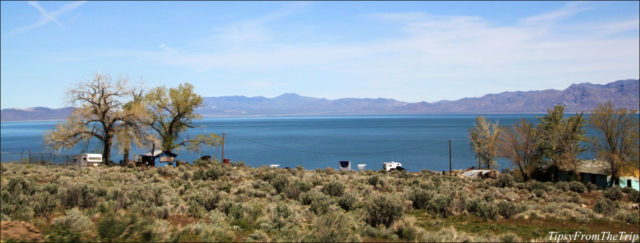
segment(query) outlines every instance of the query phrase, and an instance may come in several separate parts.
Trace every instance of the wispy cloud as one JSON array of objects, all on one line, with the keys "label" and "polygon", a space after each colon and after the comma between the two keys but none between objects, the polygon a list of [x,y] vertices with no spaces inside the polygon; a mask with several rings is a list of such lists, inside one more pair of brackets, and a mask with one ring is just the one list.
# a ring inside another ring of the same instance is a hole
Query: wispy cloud
[{"label": "wispy cloud", "polygon": [[79,7],[87,1],[79,1],[66,4],[54,11],[48,12],[41,6],[35,1],[29,1],[28,4],[33,7],[39,12],[41,16],[39,20],[33,24],[22,27],[17,28],[10,31],[6,34],[2,36],[3,38],[31,30],[39,27],[51,22],[57,23],[60,27],[64,25],[57,19],[62,15]]},{"label": "wispy cloud", "polygon": [[582,12],[594,9],[593,7],[585,6],[585,2],[570,2],[561,9],[532,16],[521,19],[521,23],[524,24],[531,25],[550,24],[555,22],[575,15]]},{"label": "wispy cloud", "polygon": [[308,7],[310,3],[306,2],[291,2],[293,3],[288,3],[283,7],[266,15],[256,18],[233,23],[223,27],[216,29],[218,39],[235,42],[254,41],[266,41],[272,39],[266,26],[269,22],[286,17],[293,14],[304,11]]},{"label": "wispy cloud", "polygon": [[[391,21],[407,34],[390,36],[386,38],[342,43],[289,43],[285,45],[256,35],[236,35],[244,37],[235,40],[262,40],[261,46],[252,45],[213,51],[190,51],[179,48],[159,50],[112,50],[101,53],[109,56],[130,58],[160,63],[164,65],[187,67],[200,71],[219,70],[243,72],[280,72],[285,73],[289,70],[312,73],[316,76],[349,77],[344,79],[326,80],[334,85],[355,85],[361,93],[367,96],[400,97],[429,95],[428,101],[443,99],[454,93],[465,96],[507,90],[522,89],[522,82],[535,84],[545,88],[565,88],[556,86],[579,82],[610,81],[606,75],[638,76],[638,37],[612,37],[610,33],[629,30],[637,20],[589,23],[577,33],[570,33],[541,31],[536,23],[559,25],[558,20],[586,11],[589,7],[578,4],[569,4],[561,9],[525,18],[512,25],[495,25],[483,18],[475,16],[444,16],[420,12],[398,13],[377,13],[368,15],[380,21]],[[284,11],[244,22],[258,26],[291,13]],[[437,85],[437,90],[428,90],[428,83],[437,83],[445,80],[455,85]],[[486,87],[481,82],[490,80],[499,84]],[[464,93],[458,86],[464,86],[468,93]],[[416,94],[407,94],[409,89]]]}]

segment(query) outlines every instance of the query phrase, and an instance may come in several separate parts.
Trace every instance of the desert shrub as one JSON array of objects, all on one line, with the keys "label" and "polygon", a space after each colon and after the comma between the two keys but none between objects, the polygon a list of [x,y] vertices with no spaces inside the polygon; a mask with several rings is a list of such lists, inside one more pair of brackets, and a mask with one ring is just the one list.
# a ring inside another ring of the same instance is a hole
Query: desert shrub
[{"label": "desert shrub", "polygon": [[401,203],[395,200],[391,199],[386,196],[377,196],[370,199],[366,206],[366,212],[367,212],[365,221],[372,226],[377,226],[382,224],[388,227],[396,220],[402,216],[403,212],[403,207]]},{"label": "desert shrub", "polygon": [[153,207],[152,211],[152,215],[160,219],[168,219],[169,217],[170,211],[168,207],[164,206],[165,207]]},{"label": "desert shrub", "polygon": [[30,195],[34,194],[36,190],[36,185],[31,181],[26,180],[22,177],[12,177],[14,178],[10,178],[8,183],[6,187],[7,190],[13,195],[21,194]]},{"label": "desert shrub", "polygon": [[59,192],[59,196],[62,204],[65,208],[71,208],[75,207],[88,208],[94,207],[96,205],[97,199],[94,188],[85,184],[81,185],[74,184]]},{"label": "desert shrub", "polygon": [[314,223],[313,241],[320,242],[348,242],[359,241],[358,237],[353,233],[353,229],[355,226],[355,224],[347,215],[339,213],[332,213],[330,214],[324,215],[317,218]]},{"label": "desert shrub", "polygon": [[582,193],[586,191],[587,189],[583,183],[577,181],[573,181],[569,183],[569,186],[570,190],[578,193]]},{"label": "desert shrub", "polygon": [[522,240],[514,233],[509,232],[499,236],[501,242],[509,242],[507,243],[514,242],[522,242]]},{"label": "desert shrub", "polygon": [[122,235],[126,229],[135,218],[134,214],[130,214],[128,219],[121,219],[115,216],[114,214],[108,213],[102,219],[98,221],[97,225],[97,229],[99,237],[104,240],[111,242],[118,239]]},{"label": "desert shrub", "polygon": [[296,180],[289,184],[285,190],[285,194],[287,198],[294,199],[298,199],[301,193],[309,191],[312,187],[310,183],[298,180]]},{"label": "desert shrub", "polygon": [[279,202],[276,206],[272,211],[270,215],[271,217],[271,222],[274,228],[280,229],[285,226],[286,222],[286,221],[293,213],[289,208],[287,204],[285,203]]},{"label": "desert shrub", "polygon": [[310,205],[312,202],[320,200],[326,200],[326,197],[322,194],[321,194],[316,191],[310,191],[308,192],[302,193],[300,199],[302,204],[305,205]]},{"label": "desert shrub", "polygon": [[208,224],[204,223],[194,223],[186,226],[181,230],[172,236],[171,242],[229,242],[233,240],[232,232],[229,228],[220,227],[217,225]]},{"label": "desert shrub", "polygon": [[619,200],[621,200],[624,196],[623,192],[622,191],[619,187],[611,187],[609,188],[603,192],[603,196],[604,196],[609,199],[614,201]]},{"label": "desert shrub", "polygon": [[497,187],[503,187],[501,188],[508,187],[513,187],[513,186],[515,183],[514,177],[507,173],[503,173],[498,176],[497,180],[495,180],[495,184],[493,184]]},{"label": "desert shrub", "polygon": [[208,211],[215,209],[216,209],[217,205],[220,200],[220,194],[216,193],[212,195],[204,193],[199,192],[192,195],[188,200],[190,208],[192,205],[204,207],[203,208]]},{"label": "desert shrub", "polygon": [[50,194],[55,195],[58,191],[58,185],[53,183],[48,183],[44,185],[44,190]]},{"label": "desert shrub", "polygon": [[571,190],[570,189],[569,183],[564,181],[561,181],[556,183],[556,187],[561,190],[566,192],[567,191]]},{"label": "desert shrub", "polygon": [[93,228],[94,223],[77,208],[72,209],[67,211],[66,216],[60,217],[53,219],[52,225],[62,225],[65,227],[60,227],[61,230],[67,228],[74,232],[82,232],[90,230]]},{"label": "desert shrub", "polygon": [[323,215],[329,211],[330,204],[329,204],[328,200],[314,200],[310,205],[310,210],[314,212],[317,215]]},{"label": "desert shrub", "polygon": [[413,207],[416,209],[423,209],[427,208],[429,202],[433,197],[433,193],[430,192],[425,190],[419,189],[420,190],[415,190],[410,193],[409,198],[412,202]]},{"label": "desert shrub", "polygon": [[354,205],[357,200],[357,199],[354,195],[350,194],[345,194],[347,195],[343,195],[338,201],[338,205],[343,209],[346,211],[348,211],[354,208]]},{"label": "desert shrub", "polygon": [[496,218],[498,214],[498,208],[494,204],[486,202],[487,201],[481,200],[472,200],[467,206],[467,211],[475,215],[480,218],[485,219],[496,219]]},{"label": "desert shrub", "polygon": [[255,231],[251,233],[248,237],[248,241],[263,242],[267,242],[269,241],[269,237],[268,236],[264,231],[260,230],[255,230]]},{"label": "desert shrub", "polygon": [[392,227],[393,230],[396,235],[401,239],[408,241],[415,241],[418,237],[418,230],[413,224],[409,223],[404,220],[400,220],[395,223]]},{"label": "desert shrub", "polygon": [[431,214],[446,218],[452,215],[452,211],[449,207],[451,199],[450,197],[442,195],[440,195],[430,200],[427,209]]},{"label": "desert shrub", "polygon": [[44,232],[46,237],[47,241],[54,242],[81,242],[82,238],[80,232],[72,230],[68,225],[60,224],[52,224],[50,229]]},{"label": "desert shrub", "polygon": [[336,197],[341,197],[344,192],[345,187],[343,184],[334,181],[324,185],[323,189],[322,190],[325,194]]},{"label": "desert shrub", "polygon": [[289,178],[285,175],[281,174],[277,176],[270,181],[271,185],[276,189],[277,193],[282,193],[289,183]]},{"label": "desert shrub", "polygon": [[374,187],[378,185],[380,181],[380,180],[379,176],[375,175],[376,176],[371,176],[367,179],[367,183],[370,185],[374,186]]},{"label": "desert shrub", "polygon": [[631,193],[638,190],[633,189],[635,188],[629,187],[624,187],[620,189],[623,191],[621,192],[628,193],[626,194]]},{"label": "desert shrub", "polygon": [[546,194],[545,191],[544,191],[540,189],[535,189],[537,190],[533,190],[534,195],[539,198],[541,198]]},{"label": "desert shrub", "polygon": [[497,205],[499,214],[505,218],[508,219],[522,211],[522,208],[518,206],[511,202],[506,201],[502,201]]},{"label": "desert shrub", "polygon": [[636,190],[632,188],[628,188],[631,190],[625,191],[627,193],[627,197],[630,201],[640,203],[640,193]]},{"label": "desert shrub", "polygon": [[586,182],[587,191],[590,192],[602,189],[597,185],[593,183],[589,182],[587,184]]},{"label": "desert shrub", "polygon": [[548,190],[547,186],[543,183],[535,180],[531,180],[526,183],[526,185],[527,189],[531,192],[538,189],[541,190]]},{"label": "desert shrub", "polygon": [[56,201],[55,196],[52,195],[47,192],[38,192],[33,195],[32,203],[34,212],[36,216],[48,216],[56,206]]},{"label": "desert shrub", "polygon": [[219,166],[215,166],[207,170],[203,170],[201,169],[196,171],[193,175],[193,179],[198,180],[216,180],[224,174],[224,173],[223,169],[218,167]]},{"label": "desert shrub", "polygon": [[617,206],[615,202],[605,198],[598,198],[594,207],[593,210],[598,213],[605,214],[611,214],[615,213]]}]

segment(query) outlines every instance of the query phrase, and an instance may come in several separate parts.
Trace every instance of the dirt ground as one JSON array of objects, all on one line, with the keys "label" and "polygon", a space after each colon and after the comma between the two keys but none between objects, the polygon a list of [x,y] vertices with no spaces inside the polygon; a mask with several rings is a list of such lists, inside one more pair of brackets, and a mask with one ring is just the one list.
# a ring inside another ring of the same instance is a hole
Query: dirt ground
[{"label": "dirt ground", "polygon": [[28,242],[42,241],[42,236],[39,230],[32,225],[28,223],[21,221],[2,221],[0,227],[0,240],[4,241],[11,240],[25,241]]}]

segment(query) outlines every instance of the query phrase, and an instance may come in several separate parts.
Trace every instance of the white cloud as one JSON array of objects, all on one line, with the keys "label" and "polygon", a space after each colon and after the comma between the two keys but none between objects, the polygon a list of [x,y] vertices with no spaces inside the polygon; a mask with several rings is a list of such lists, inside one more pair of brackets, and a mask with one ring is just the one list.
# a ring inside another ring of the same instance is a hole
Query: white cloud
[{"label": "white cloud", "polygon": [[48,12],[41,6],[35,1],[29,1],[28,4],[36,9],[41,15],[40,19],[36,22],[30,25],[14,29],[10,31],[2,37],[9,36],[24,32],[37,28],[46,24],[50,22],[53,22],[61,26],[63,26],[61,22],[57,19],[65,13],[74,10],[82,5],[87,1],[78,1],[66,4],[54,11]]},{"label": "white cloud", "polygon": [[288,3],[281,8],[264,16],[248,20],[238,22],[216,29],[217,34],[215,38],[222,40],[234,42],[257,41],[268,41],[272,38],[267,27],[266,26],[269,22],[286,17],[293,14],[304,11],[309,4],[308,2],[295,2],[291,3]]},{"label": "white cloud", "polygon": [[[564,88],[572,82],[608,82],[619,78],[638,77],[638,37],[611,37],[610,33],[637,29],[637,19],[614,22],[589,23],[571,34],[538,27],[540,23],[550,26],[559,25],[558,20],[569,17],[589,9],[583,5],[570,3],[560,10],[525,18],[513,25],[498,26],[478,16],[440,16],[421,12],[399,13],[380,13],[368,15],[383,21],[396,22],[406,34],[381,39],[344,43],[297,43],[282,45],[258,33],[267,33],[268,29],[263,29],[252,34],[238,34],[238,41],[253,40],[265,41],[260,46],[250,45],[218,51],[188,51],[178,48],[157,51],[115,50],[102,53],[111,56],[132,58],[161,63],[165,65],[192,68],[198,71],[222,70],[230,72],[286,72],[290,69],[316,79],[323,76],[342,77],[342,79],[327,80],[327,86],[353,84],[359,88],[348,92],[362,92],[350,95],[390,97],[394,95],[411,101],[459,98],[452,95],[472,96],[484,93],[518,89],[520,82],[535,82],[539,88]],[[245,22],[266,28],[263,24],[274,19],[285,17],[290,13],[285,11]],[[457,84],[449,87],[435,84],[445,81]],[[490,80],[494,85],[482,85]],[[462,88],[454,92],[452,87]],[[407,97],[402,93],[416,96]]]}]

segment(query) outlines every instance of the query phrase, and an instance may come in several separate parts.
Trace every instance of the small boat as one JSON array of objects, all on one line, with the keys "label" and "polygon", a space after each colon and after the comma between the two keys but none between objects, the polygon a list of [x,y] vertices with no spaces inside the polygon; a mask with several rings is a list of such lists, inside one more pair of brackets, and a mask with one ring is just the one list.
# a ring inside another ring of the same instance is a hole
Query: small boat
[{"label": "small boat", "polygon": [[270,164],[270,166],[269,164],[270,168],[277,168],[281,165],[277,164]]},{"label": "small boat", "polygon": [[359,171],[364,171],[366,166],[366,164],[357,164],[357,167]]}]

